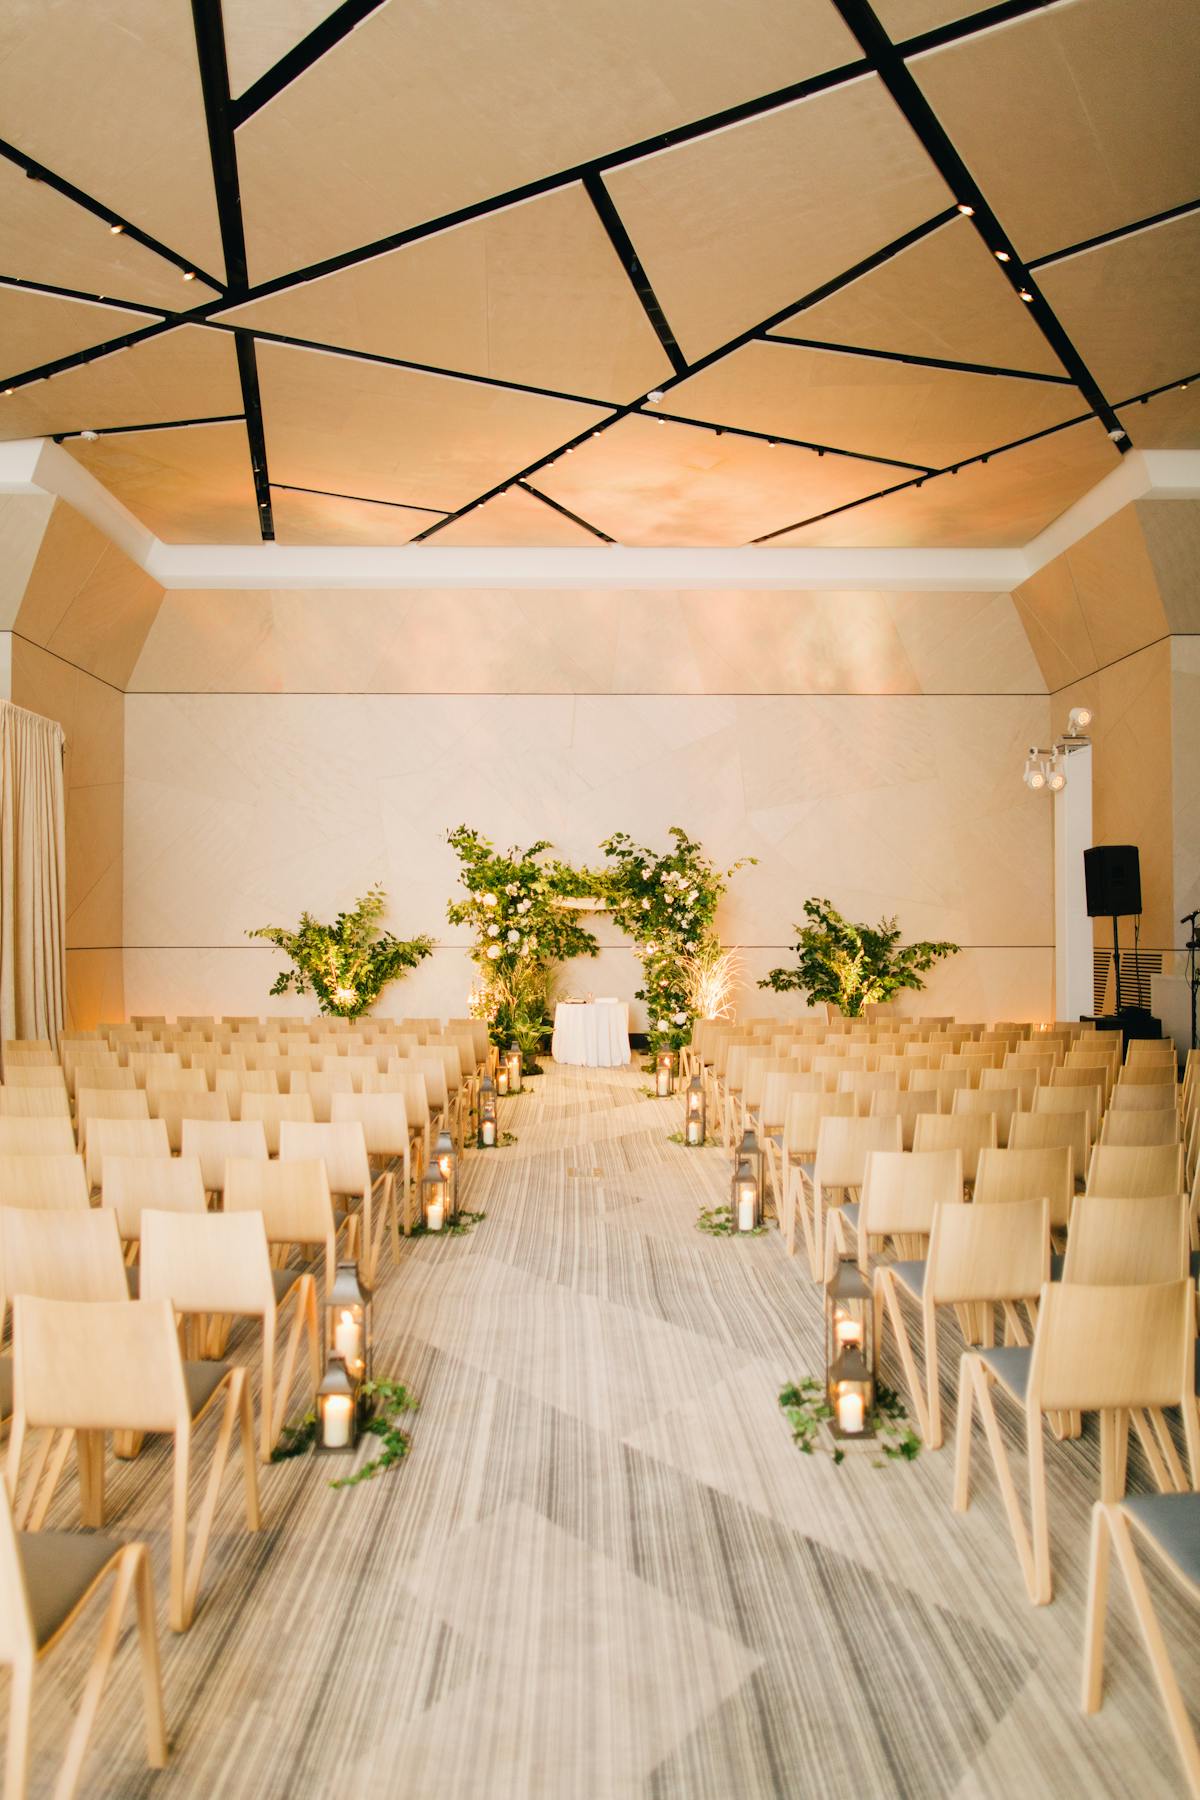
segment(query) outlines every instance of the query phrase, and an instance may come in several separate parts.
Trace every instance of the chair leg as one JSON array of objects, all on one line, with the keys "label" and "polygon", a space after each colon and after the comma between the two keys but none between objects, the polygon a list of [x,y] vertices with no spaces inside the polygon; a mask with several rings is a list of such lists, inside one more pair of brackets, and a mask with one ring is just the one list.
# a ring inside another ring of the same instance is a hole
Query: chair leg
[{"label": "chair leg", "polygon": [[137,1562],[136,1607],[143,1689],[143,1701],[148,1763],[159,1769],[167,1764],[168,1752],[161,1677],[161,1668],[156,1621],[152,1571],[148,1552],[144,1546],[133,1546],[139,1551]]},{"label": "chair leg", "polygon": [[169,1623],[174,1632],[184,1632],[190,1622],[187,1609],[187,1544],[188,1496],[190,1465],[190,1427],[176,1431],[174,1445],[171,1543],[170,1554]]},{"label": "chair leg", "polygon": [[936,1309],[932,1305],[922,1304],[923,1340],[926,1374],[926,1399],[927,1447],[932,1450],[941,1448],[944,1443],[940,1386],[940,1363],[938,1346]]},{"label": "chair leg", "polygon": [[260,1377],[260,1458],[264,1463],[268,1462],[282,1426],[286,1405],[286,1391],[281,1380],[278,1396],[275,1387],[275,1356],[277,1317],[273,1312],[263,1317],[262,1361]]},{"label": "chair leg", "polygon": [[[813,1202],[811,1231],[807,1232],[812,1279],[817,1282],[822,1279],[823,1270],[818,1261],[819,1256],[824,1247],[824,1209],[823,1186],[814,1175],[813,1186]],[[800,1178],[800,1199],[802,1208],[804,1204],[803,1189],[803,1174]]]},{"label": "chair leg", "polygon": [[54,1790],[54,1800],[70,1800],[75,1793],[106,1677],[119,1641],[122,1619],[127,1601],[135,1583],[138,1555],[145,1555],[143,1546],[129,1546],[135,1554],[122,1553],[116,1566],[113,1592],[103,1620],[93,1659],[86,1679],[83,1696],[68,1739],[66,1754]]},{"label": "chair leg", "polygon": [[80,1504],[81,1522],[85,1527],[98,1528],[104,1523],[104,1463],[105,1443],[103,1433],[94,1430],[76,1432],[76,1442],[80,1489]]},{"label": "chair leg", "polygon": [[27,1791],[35,1667],[35,1658],[31,1655],[13,1663],[11,1674],[8,1729],[5,1771],[5,1800],[25,1800]]},{"label": "chair leg", "polygon": [[1052,1597],[1048,1510],[1044,1457],[1043,1421],[1039,1411],[1026,1408],[1027,1453],[1030,1489],[1030,1507],[1033,1543],[1033,1584],[1026,1582],[1034,1605],[1048,1604]]},{"label": "chair leg", "polygon": [[929,1438],[930,1428],[921,1383],[917,1372],[894,1278],[890,1270],[885,1267],[878,1272],[887,1316],[891,1320],[896,1337],[899,1356],[910,1398],[922,1435]]},{"label": "chair leg", "polygon": [[1092,1512],[1089,1563],[1089,1574],[1082,1681],[1081,1706],[1085,1714],[1094,1714],[1102,1705],[1104,1660],[1110,1566],[1110,1534],[1108,1510],[1103,1503],[1096,1503]]},{"label": "chair leg", "polygon": [[1107,1514],[1114,1552],[1125,1579],[1129,1595],[1168,1721],[1175,1746],[1183,1764],[1191,1796],[1200,1796],[1200,1750],[1170,1662],[1166,1646],[1134,1547],[1126,1519],[1113,1508]]},{"label": "chair leg", "polygon": [[[29,1497],[30,1507],[28,1518],[28,1529],[36,1531],[43,1528],[53,1497],[75,1437],[74,1430],[63,1428],[58,1433],[58,1442],[41,1486],[40,1496],[31,1490]],[[48,1432],[47,1440],[56,1435]]]}]

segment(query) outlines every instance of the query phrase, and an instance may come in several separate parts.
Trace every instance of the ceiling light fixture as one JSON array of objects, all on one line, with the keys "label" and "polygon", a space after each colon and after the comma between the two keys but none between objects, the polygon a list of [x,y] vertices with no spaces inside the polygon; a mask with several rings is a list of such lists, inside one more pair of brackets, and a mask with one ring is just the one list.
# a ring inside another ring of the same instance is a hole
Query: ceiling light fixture
[{"label": "ceiling light fixture", "polygon": [[1033,791],[1042,791],[1046,786],[1047,780],[1045,766],[1035,746],[1031,748],[1025,764],[1023,775],[1024,783]]},{"label": "ceiling light fixture", "polygon": [[182,279],[187,282],[193,281],[195,278],[195,271],[188,270],[183,272]]},{"label": "ceiling light fixture", "polygon": [[1029,290],[1023,288],[1019,290],[1020,298],[1027,303],[1032,303],[1034,296]]},{"label": "ceiling light fixture", "polygon": [[656,389],[651,391],[647,394],[646,398],[649,403],[654,403],[661,402],[664,397],[664,391]]},{"label": "ceiling light fixture", "polygon": [[122,235],[125,229],[123,224],[117,223],[109,226],[110,235]]},{"label": "ceiling light fixture", "polygon": [[1010,253],[1004,250],[997,250],[995,253],[996,259],[1002,263],[1008,263],[1011,259]]},{"label": "ceiling light fixture", "polygon": [[1067,727],[1067,735],[1074,738],[1091,726],[1095,716],[1093,708],[1084,705],[1071,708],[1068,716]]},{"label": "ceiling light fixture", "polygon": [[1050,792],[1055,793],[1062,791],[1067,783],[1065,760],[1060,752],[1055,754],[1048,767],[1047,780],[1047,787]]},{"label": "ceiling light fixture", "polygon": [[1108,435],[1114,442],[1119,441],[1126,436],[1125,430],[1121,427],[1116,427],[1108,430]]},{"label": "ceiling light fixture", "polygon": [[959,203],[957,209],[962,216],[969,217],[974,216],[975,209],[971,205],[964,203]]},{"label": "ceiling light fixture", "polygon": [[99,433],[93,429],[85,429],[80,432],[81,440],[91,442],[97,441]]}]

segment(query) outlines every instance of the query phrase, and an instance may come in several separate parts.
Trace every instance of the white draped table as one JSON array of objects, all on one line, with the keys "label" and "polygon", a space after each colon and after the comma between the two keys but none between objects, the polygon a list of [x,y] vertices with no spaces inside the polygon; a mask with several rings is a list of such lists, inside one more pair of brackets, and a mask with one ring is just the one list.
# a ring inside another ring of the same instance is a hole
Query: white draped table
[{"label": "white draped table", "polygon": [[594,1067],[624,1066],[630,1062],[627,1003],[605,999],[586,1003],[561,1002],[556,1005],[552,1050],[556,1063]]}]

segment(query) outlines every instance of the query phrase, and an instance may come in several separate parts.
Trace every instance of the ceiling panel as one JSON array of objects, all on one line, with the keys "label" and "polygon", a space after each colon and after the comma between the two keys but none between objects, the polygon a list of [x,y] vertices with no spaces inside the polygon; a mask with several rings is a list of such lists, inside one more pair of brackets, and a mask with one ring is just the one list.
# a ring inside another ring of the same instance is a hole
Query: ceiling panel
[{"label": "ceiling panel", "polygon": [[698,31],[693,0],[575,0],[567,7],[558,0],[460,0],[453,6],[385,4],[238,132],[239,164],[252,274],[257,281],[317,261],[744,101],[858,57],[859,49],[829,0],[755,0],[709,9]]},{"label": "ceiling panel", "polygon": [[224,273],[191,6],[184,0],[28,0],[0,7],[0,112],[5,136],[31,156],[220,279]]},{"label": "ceiling panel", "polygon": [[490,547],[601,548],[601,540],[536,497],[518,488],[511,488],[437,532],[430,546]]},{"label": "ceiling panel", "polygon": [[873,10],[893,41],[898,43],[922,33],[959,20],[981,9],[982,0],[874,0]]},{"label": "ceiling panel", "polygon": [[185,284],[180,270],[126,235],[114,235],[103,221],[70,201],[44,182],[30,180],[20,168],[0,158],[0,276],[36,281],[171,310],[198,304],[215,297],[215,291],[198,280]]},{"label": "ceiling panel", "polygon": [[1074,387],[912,365],[764,341],[751,344],[670,390],[664,409],[696,418],[769,432],[859,453],[939,468],[1077,416],[1087,408]]},{"label": "ceiling panel", "polygon": [[338,7],[339,0],[222,0],[222,14],[231,94],[238,96],[293,48]]},{"label": "ceiling panel", "polygon": [[1152,398],[1144,404],[1139,403],[1121,410],[1118,415],[1137,449],[1200,449],[1200,381],[1194,381],[1185,388],[1176,388]]},{"label": "ceiling panel", "polygon": [[1063,367],[970,221],[959,217],[826,299],[791,316],[776,328],[777,333],[846,345],[1061,375]]},{"label": "ceiling panel", "polygon": [[536,477],[540,489],[620,543],[647,546],[726,546],[746,543],[758,535],[892,484],[896,472],[878,465],[764,443],[630,415]]},{"label": "ceiling panel", "polygon": [[584,190],[578,184],[450,230],[400,250],[228,312],[223,318],[273,332],[617,402],[631,399],[670,374],[672,369]]},{"label": "ceiling panel", "polygon": [[64,447],[165,543],[253,543],[261,540],[246,429],[240,422],[108,435],[91,442],[69,438]]},{"label": "ceiling panel", "polygon": [[260,342],[258,360],[270,478],[291,485],[454,511],[609,414],[570,402],[359,361],[353,358]]},{"label": "ceiling panel", "polygon": [[1074,0],[1073,4],[1053,6],[913,59],[910,67],[1020,254],[1027,258],[1047,254],[1193,199],[1200,190],[1200,108],[1196,105],[1195,72],[1200,63],[1200,7],[1192,0]]},{"label": "ceiling panel", "polygon": [[272,486],[272,506],[276,540],[294,546],[344,545],[373,546],[405,545],[442,515],[433,512],[327,494],[319,494]]},{"label": "ceiling panel", "polygon": [[909,488],[771,540],[769,547],[913,548],[918,547],[999,547],[1024,545],[1118,465],[1119,456],[1098,422],[1088,421],[962,470],[927,481],[920,489]]},{"label": "ceiling panel", "polygon": [[4,365],[1,373],[13,376],[154,323],[153,317],[116,308],[0,285],[0,352]]},{"label": "ceiling panel", "polygon": [[232,334],[210,331],[198,326],[184,326],[15,391],[11,396],[0,396],[0,440],[113,426],[131,426],[239,413],[243,406]]},{"label": "ceiling panel", "polygon": [[1194,214],[1131,235],[1043,268],[1037,276],[1040,286],[1108,398],[1120,400],[1188,374],[1200,367],[1200,214]]},{"label": "ceiling panel", "polygon": [[679,343],[689,358],[699,357],[783,309],[946,207],[951,196],[902,116],[876,77],[868,77],[616,170],[604,177]]}]

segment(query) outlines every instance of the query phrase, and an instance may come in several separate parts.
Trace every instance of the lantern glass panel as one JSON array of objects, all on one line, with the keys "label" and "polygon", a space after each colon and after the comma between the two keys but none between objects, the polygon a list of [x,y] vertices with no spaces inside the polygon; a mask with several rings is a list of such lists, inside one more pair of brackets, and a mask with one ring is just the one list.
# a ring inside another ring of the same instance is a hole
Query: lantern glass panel
[{"label": "lantern glass panel", "polygon": [[872,1334],[873,1309],[871,1289],[853,1257],[840,1257],[826,1287],[826,1396],[833,1415],[830,1429],[838,1437],[873,1437],[874,1381],[873,1374],[874,1350]]},{"label": "lantern glass panel", "polygon": [[747,1160],[739,1160],[733,1177],[731,1195],[731,1214],[732,1226],[735,1233],[755,1231],[760,1222],[760,1193],[757,1180],[752,1166]]},{"label": "lantern glass panel", "polygon": [[422,1215],[425,1228],[431,1232],[441,1232],[450,1220],[451,1195],[451,1180],[443,1171],[439,1161],[435,1158],[429,1163],[421,1182]]},{"label": "lantern glass panel", "polygon": [[656,1056],[656,1097],[670,1097],[674,1091],[674,1053],[668,1049],[664,1049]]},{"label": "lantern glass panel", "polygon": [[452,1135],[443,1129],[438,1136],[435,1148],[435,1159],[441,1173],[449,1185],[449,1204],[448,1221],[452,1222],[457,1219],[459,1207],[458,1196],[458,1159]]},{"label": "lantern glass panel", "polygon": [[357,1444],[358,1429],[356,1384],[351,1380],[340,1356],[329,1357],[325,1373],[316,1396],[317,1427],[317,1449],[323,1453],[342,1453],[353,1451]]},{"label": "lantern glass panel", "polygon": [[748,1128],[743,1135],[738,1153],[738,1161],[747,1160],[754,1172],[758,1185],[760,1211],[765,1192],[765,1157],[763,1149],[753,1129]]},{"label": "lantern glass panel", "polygon": [[506,1096],[510,1090],[510,1074],[507,1059],[501,1059],[498,1064],[495,1083],[496,1093],[500,1096]]},{"label": "lantern glass panel", "polygon": [[706,1136],[706,1100],[700,1076],[694,1076],[686,1090],[685,1107],[684,1134],[685,1144],[690,1147],[703,1147]]},{"label": "lantern glass panel", "polygon": [[495,1087],[490,1077],[485,1076],[480,1085],[478,1116],[478,1148],[496,1147],[498,1141]]},{"label": "lantern glass panel", "polygon": [[372,1372],[372,1295],[360,1282],[357,1262],[343,1262],[338,1265],[325,1301],[327,1358],[340,1358],[350,1379],[358,1385],[370,1380]]},{"label": "lantern glass panel", "polygon": [[509,1092],[514,1094],[522,1092],[523,1061],[522,1053],[518,1044],[514,1042],[507,1053],[506,1061],[507,1063]]}]

